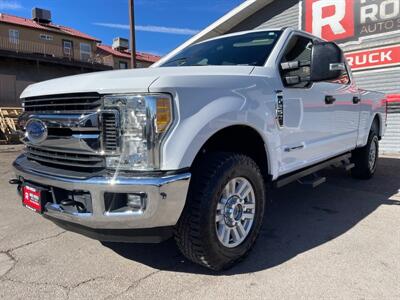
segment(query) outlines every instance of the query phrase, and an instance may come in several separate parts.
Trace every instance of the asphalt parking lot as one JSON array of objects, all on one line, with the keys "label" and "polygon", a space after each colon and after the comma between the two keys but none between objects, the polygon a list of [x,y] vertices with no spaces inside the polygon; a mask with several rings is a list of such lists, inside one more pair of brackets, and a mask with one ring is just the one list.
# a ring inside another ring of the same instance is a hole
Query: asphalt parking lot
[{"label": "asphalt parking lot", "polygon": [[11,162],[19,153],[18,148],[2,147],[0,154],[0,299],[27,299],[31,298],[50,299],[150,299],[154,298],[185,299],[311,299],[400,299],[400,157],[382,157],[376,176],[372,181],[359,181],[351,179],[343,170],[335,169],[326,171],[328,182],[315,190],[296,184],[271,192],[274,202],[267,213],[261,235],[253,251],[247,259],[229,271],[218,273],[210,272],[185,260],[180,254],[172,241],[156,245],[103,244],[76,234],[63,231],[48,221],[22,207],[15,191],[15,186],[9,186],[8,181],[12,176]]}]

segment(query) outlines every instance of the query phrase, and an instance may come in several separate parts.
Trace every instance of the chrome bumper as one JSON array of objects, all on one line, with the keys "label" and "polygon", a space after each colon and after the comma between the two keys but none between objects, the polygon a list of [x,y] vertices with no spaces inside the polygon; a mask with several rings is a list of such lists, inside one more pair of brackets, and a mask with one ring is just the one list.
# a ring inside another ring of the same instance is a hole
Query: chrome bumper
[{"label": "chrome bumper", "polygon": [[[70,191],[88,191],[91,195],[93,213],[68,213],[64,211],[60,205],[53,203],[47,203],[44,215],[52,219],[84,226],[93,229],[144,229],[175,226],[183,210],[185,203],[191,177],[190,173],[181,174],[162,177],[145,177],[141,178],[121,177],[112,178],[106,177],[95,177],[88,179],[73,179],[44,174],[38,172],[32,169],[24,169],[25,155],[20,155],[13,164],[16,176],[22,181],[26,181],[48,187],[55,187]],[[147,206],[144,212],[128,213],[109,213],[105,211],[104,193],[143,193],[147,194]]]}]

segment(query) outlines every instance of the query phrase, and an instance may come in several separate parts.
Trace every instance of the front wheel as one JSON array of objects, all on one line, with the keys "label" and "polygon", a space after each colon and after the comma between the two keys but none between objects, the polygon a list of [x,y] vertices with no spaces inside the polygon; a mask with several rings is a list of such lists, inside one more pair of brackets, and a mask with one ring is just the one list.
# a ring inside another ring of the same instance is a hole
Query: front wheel
[{"label": "front wheel", "polygon": [[176,229],[176,238],[177,244],[183,254],[193,262],[214,270],[220,270],[229,268],[249,252],[256,240],[261,228],[264,212],[266,190],[263,177],[257,164],[250,158],[241,154],[227,153],[211,153],[202,159],[193,170],[193,175],[186,205]]},{"label": "front wheel", "polygon": [[370,132],[367,145],[360,149],[356,149],[353,153],[352,161],[354,162],[355,166],[352,170],[351,174],[354,178],[363,179],[368,179],[372,178],[375,173],[378,161],[379,153],[379,146],[378,129],[374,125]]}]

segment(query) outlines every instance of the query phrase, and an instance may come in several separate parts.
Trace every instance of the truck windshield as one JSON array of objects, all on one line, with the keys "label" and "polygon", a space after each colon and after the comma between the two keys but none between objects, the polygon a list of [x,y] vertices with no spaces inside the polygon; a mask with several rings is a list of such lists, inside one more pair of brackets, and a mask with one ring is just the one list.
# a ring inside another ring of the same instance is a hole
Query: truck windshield
[{"label": "truck windshield", "polygon": [[281,34],[281,31],[262,31],[226,37],[203,42],[193,45],[183,50],[175,56],[170,59],[160,67],[194,66],[220,66],[224,65],[263,66],[268,58],[276,43]]}]

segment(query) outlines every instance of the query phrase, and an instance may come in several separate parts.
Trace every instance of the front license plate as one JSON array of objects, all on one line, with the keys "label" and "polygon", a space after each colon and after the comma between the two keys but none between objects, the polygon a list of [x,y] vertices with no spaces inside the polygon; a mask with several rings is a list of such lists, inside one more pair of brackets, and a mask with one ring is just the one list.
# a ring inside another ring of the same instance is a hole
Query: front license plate
[{"label": "front license plate", "polygon": [[24,206],[36,212],[41,213],[43,212],[42,201],[42,191],[34,187],[28,185],[24,185],[26,186],[23,186],[23,194],[22,192],[23,197],[22,201]]}]

